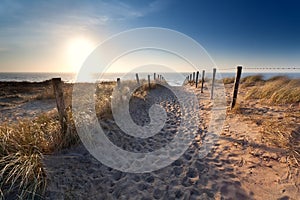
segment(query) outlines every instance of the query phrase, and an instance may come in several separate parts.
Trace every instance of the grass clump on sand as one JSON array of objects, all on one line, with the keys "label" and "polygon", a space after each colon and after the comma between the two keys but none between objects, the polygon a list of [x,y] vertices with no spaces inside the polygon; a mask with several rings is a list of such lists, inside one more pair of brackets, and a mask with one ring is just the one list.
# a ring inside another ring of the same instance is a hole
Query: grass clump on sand
[{"label": "grass clump on sand", "polygon": [[5,124],[0,127],[0,148],[1,158],[0,163],[1,169],[0,173],[1,177],[1,188],[3,196],[13,198],[17,196],[21,199],[32,199],[42,195],[46,185],[45,174],[42,163],[42,153],[47,153],[52,152],[58,139],[56,138],[59,134],[59,125],[56,120],[51,119],[46,116],[41,117],[32,121],[27,120],[21,121],[15,124]]},{"label": "grass clump on sand", "polygon": [[253,75],[251,76],[247,76],[241,79],[241,83],[252,83],[250,84],[257,82],[259,82],[263,81],[263,76],[261,75]]},{"label": "grass clump on sand", "polygon": [[261,75],[252,75],[254,76],[249,76],[242,78],[240,82],[241,82],[242,86],[243,87],[247,87],[251,86],[260,85],[264,83],[263,76]]},{"label": "grass clump on sand", "polygon": [[[114,88],[116,87],[116,82],[105,82],[99,83],[96,89],[95,96],[95,107],[97,116],[101,118],[105,118],[112,119],[112,115],[111,102],[112,98],[118,98],[122,99],[127,98],[131,98],[131,97],[144,99],[150,89],[146,80],[140,80],[140,87],[137,87],[137,85],[136,81],[134,81],[126,80],[121,82],[122,85],[117,97],[112,96]],[[156,84],[155,83],[151,83],[150,85],[151,89],[156,88]],[[137,89],[136,89],[132,95],[128,92],[135,88],[137,88]]]},{"label": "grass clump on sand", "polygon": [[[246,92],[245,99],[249,101],[258,100],[260,101],[260,106],[264,104],[271,105],[279,105],[287,108],[282,110],[284,116],[279,118],[268,115],[262,115],[264,109],[258,107],[250,108],[246,106],[248,104],[243,104],[237,103],[236,107],[233,108],[231,112],[235,114],[240,114],[244,115],[249,119],[257,123],[261,128],[261,134],[262,142],[266,143],[271,146],[277,147],[284,150],[290,164],[300,166],[300,127],[299,122],[300,114],[297,108],[300,104],[300,79],[290,79],[284,76],[277,76],[264,81],[259,77],[247,77],[242,82],[247,84],[247,86],[242,88]],[[254,84],[250,82],[254,80]]]},{"label": "grass clump on sand", "polygon": [[223,83],[226,84],[230,84],[234,83],[235,79],[234,77],[229,77],[231,78],[223,78]]},{"label": "grass clump on sand", "polygon": [[275,77],[266,81],[263,85],[254,87],[249,90],[246,95],[246,99],[259,99],[264,101],[270,104],[288,104],[299,103],[300,101],[300,79],[289,79],[286,77],[282,76],[280,77]]},{"label": "grass clump on sand", "polygon": [[104,83],[99,83],[96,89],[95,95],[95,106],[96,112],[98,117],[107,118],[111,118],[112,114],[111,107],[111,97],[113,90],[116,85],[116,83],[114,82],[102,82]]},{"label": "grass clump on sand", "polygon": [[42,160],[44,154],[49,154],[78,142],[78,137],[72,123],[66,134],[62,134],[60,125],[58,119],[57,113],[53,113],[51,114],[44,114],[32,120],[25,120],[19,121],[13,124],[7,124],[5,123],[0,126],[0,171],[1,199],[7,198],[8,199],[42,199],[46,186],[46,176]]},{"label": "grass clump on sand", "polygon": [[[240,83],[243,83],[243,86],[246,87],[256,85],[257,83],[261,83],[265,80],[263,80],[263,76],[261,75],[255,75],[253,76],[249,76],[245,77],[240,80]],[[228,78],[224,78],[222,79],[224,84],[231,84],[235,82],[235,77],[230,77]]]},{"label": "grass clump on sand", "polygon": [[300,118],[300,114],[299,113],[295,113],[293,114],[286,114],[286,116],[281,120],[267,119],[263,121],[262,125],[261,136],[263,141],[270,143],[270,144],[285,150],[287,152],[288,160],[291,164],[296,165],[300,168],[300,125],[298,124],[293,123],[293,119],[295,119]]}]

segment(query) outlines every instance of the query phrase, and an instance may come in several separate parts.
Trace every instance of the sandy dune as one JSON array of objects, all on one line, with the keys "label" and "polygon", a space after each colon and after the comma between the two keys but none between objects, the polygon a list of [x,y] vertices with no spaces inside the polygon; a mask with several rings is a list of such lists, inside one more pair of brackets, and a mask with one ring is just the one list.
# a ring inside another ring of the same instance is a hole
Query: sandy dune
[{"label": "sandy dune", "polygon": [[[207,132],[210,120],[212,104],[209,100],[209,94],[207,90],[202,96],[202,100],[199,105],[200,115],[199,129],[192,143],[184,154],[177,160],[168,166],[150,173],[125,173],[103,165],[88,152],[82,144],[54,155],[45,156],[45,164],[49,179],[49,184],[47,194],[47,199],[283,199],[296,199],[300,196],[299,185],[299,174],[298,169],[289,167],[286,161],[279,156],[280,150],[275,148],[269,148],[260,143],[258,135],[259,128],[252,122],[241,119],[232,115],[227,116],[224,127],[219,139],[207,156],[199,159],[200,150],[203,143],[202,139]],[[176,133],[176,127],[180,122],[181,114],[178,110],[178,102],[174,101],[172,95],[163,90],[153,90],[149,95],[148,104],[138,99],[130,102],[136,107],[130,111],[133,119],[137,124],[142,125],[149,122],[149,116],[145,114],[151,102],[155,102],[159,97],[160,104],[168,110],[168,119],[164,128],[156,136],[144,140],[136,139],[131,136],[122,134],[112,120],[100,120],[101,126],[106,127],[106,135],[117,145],[128,151],[139,152],[147,152],[163,147],[166,143],[170,142]],[[200,95],[200,91],[187,86],[186,91]]]}]

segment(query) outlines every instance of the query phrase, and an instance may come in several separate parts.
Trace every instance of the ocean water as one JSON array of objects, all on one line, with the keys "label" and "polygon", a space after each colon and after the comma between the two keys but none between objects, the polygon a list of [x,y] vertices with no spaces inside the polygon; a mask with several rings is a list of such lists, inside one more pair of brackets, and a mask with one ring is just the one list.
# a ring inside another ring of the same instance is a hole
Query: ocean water
[{"label": "ocean water", "polygon": [[[31,82],[39,82],[59,77],[66,82],[75,82],[77,78],[77,73],[6,73],[0,72],[0,81],[15,81],[20,82],[24,81]],[[130,74],[114,73],[106,73],[101,76],[98,74],[94,74],[84,80],[84,82],[106,81],[112,81],[118,79],[116,78],[121,78],[121,80],[131,80],[135,79],[135,74],[131,73]],[[180,74],[176,73],[161,73],[170,85],[181,86],[184,80],[185,80],[186,76],[191,73],[184,73]],[[249,72],[242,73],[242,77],[259,74],[263,76],[264,79],[268,79],[275,76],[287,76],[290,78],[300,78],[300,73],[284,73],[254,72],[249,73]],[[217,78],[235,77],[235,73],[217,73]],[[149,73],[139,73],[139,79],[147,79]],[[205,77],[210,77],[213,75],[210,73],[206,73]],[[153,73],[150,73],[150,78],[153,79]]]}]

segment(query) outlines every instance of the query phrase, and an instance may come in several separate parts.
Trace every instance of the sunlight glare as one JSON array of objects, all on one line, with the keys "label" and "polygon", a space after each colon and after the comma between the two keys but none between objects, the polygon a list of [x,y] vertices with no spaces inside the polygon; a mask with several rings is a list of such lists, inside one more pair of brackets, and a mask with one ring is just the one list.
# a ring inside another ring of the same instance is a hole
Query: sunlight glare
[{"label": "sunlight glare", "polygon": [[69,41],[67,50],[68,54],[69,66],[71,69],[71,71],[75,71],[75,72],[79,71],[80,68],[87,57],[92,51],[93,50],[95,46],[91,41],[86,38],[82,37],[76,37],[78,38],[73,38],[73,39]]}]

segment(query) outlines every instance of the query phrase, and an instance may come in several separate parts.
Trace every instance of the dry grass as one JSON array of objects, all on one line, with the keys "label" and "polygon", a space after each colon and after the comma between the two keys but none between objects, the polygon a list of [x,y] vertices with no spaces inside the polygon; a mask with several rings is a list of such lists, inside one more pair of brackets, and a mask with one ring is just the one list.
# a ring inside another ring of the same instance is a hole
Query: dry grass
[{"label": "dry grass", "polygon": [[229,78],[223,78],[223,83],[226,84],[230,84],[234,83],[235,79],[236,78],[233,77]]},{"label": "dry grass", "polygon": [[[5,123],[0,125],[0,152],[1,156],[0,165],[0,199],[42,199],[46,186],[46,176],[42,160],[44,154],[50,154],[54,152],[78,143],[79,138],[76,132],[71,110],[72,92],[73,84],[63,84],[65,103],[67,107],[68,121],[69,126],[66,133],[62,134],[57,112],[44,114],[34,119],[24,119],[13,124],[9,124]],[[100,83],[96,90],[96,111],[98,116],[109,118],[112,116],[110,103],[113,90],[116,86],[116,82]],[[36,91],[43,91],[33,99],[45,99],[54,98],[52,86],[47,85]],[[133,96],[144,98],[150,88],[145,80],[141,80],[142,86],[134,92]],[[136,81],[122,81],[122,90],[120,94],[126,96],[128,94],[127,90],[136,86]],[[156,83],[151,83],[151,89],[156,87]]]},{"label": "dry grass", "polygon": [[242,78],[240,82],[241,82],[243,88],[244,87],[255,86],[255,85],[259,86],[263,84],[264,83],[263,76],[261,75],[256,75],[252,76],[249,76]]},{"label": "dry grass", "polygon": [[288,159],[292,165],[296,165],[300,168],[300,124],[295,124],[294,119],[300,118],[300,114],[299,113],[295,113],[293,114],[287,114],[282,120],[268,119],[264,120],[262,124],[261,136],[263,141],[280,148],[286,150],[288,158]]},{"label": "dry grass", "polygon": [[72,145],[76,144],[79,140],[74,127],[73,121],[69,111],[69,116],[70,126],[66,134],[62,134],[59,122],[58,123],[57,113],[47,114],[40,115],[40,116],[33,120],[24,120],[17,122],[14,124],[2,124],[0,127],[0,155],[1,153],[0,167],[2,198],[6,197],[13,198],[17,196],[21,199],[34,199],[42,197],[46,186],[46,177],[42,162],[43,154],[49,154]]},{"label": "dry grass", "polygon": [[259,82],[263,81],[263,76],[261,75],[251,75],[253,76],[248,76],[241,79],[241,83],[252,83]]},{"label": "dry grass", "polygon": [[54,152],[78,143],[79,139],[77,134],[75,128],[71,113],[69,110],[68,115],[69,127],[67,133],[63,134],[58,120],[58,115],[55,111],[54,113],[43,114],[32,120],[26,119],[10,124],[5,123],[0,126],[0,152],[1,156],[0,165],[0,182],[1,188],[0,199],[42,199],[46,186],[46,176],[42,160],[44,154],[50,154]]},{"label": "dry grass", "polygon": [[252,88],[247,92],[246,99],[259,99],[267,103],[272,104],[286,104],[299,103],[300,101],[300,79],[289,79],[286,77],[276,77],[266,81],[263,85],[254,87]]},{"label": "dry grass", "polygon": [[[33,99],[40,100],[51,99],[55,99],[55,95],[54,94],[52,85],[42,88],[44,89],[40,91],[39,91],[37,95],[35,95]],[[71,104],[71,95],[72,97],[73,84],[69,83],[64,83],[62,84],[63,88],[65,101],[66,106],[70,106]]]},{"label": "dry grass", "polygon": [[[243,114],[242,110],[241,105],[240,103],[236,103],[234,107],[233,108],[228,110],[229,113],[230,111],[230,114]],[[228,108],[230,108],[229,106]]]},{"label": "dry grass", "polygon": [[[300,102],[300,79],[290,79],[284,76],[280,76],[274,77],[268,80],[264,81],[259,77],[247,77],[242,82],[247,85],[241,88],[241,93],[246,92],[245,97],[239,95],[239,103],[228,113],[235,114],[239,114],[261,126],[261,131],[260,131],[262,142],[267,144],[269,146],[273,146],[284,150],[290,164],[300,166],[300,123],[299,125],[300,114],[297,108]],[[266,108],[256,107],[247,107],[248,101],[259,100],[261,106],[266,105],[271,108],[278,105],[282,106],[281,112],[284,116],[280,118],[276,117],[276,113],[270,113],[272,114],[265,113]]]},{"label": "dry grass", "polygon": [[18,195],[20,199],[32,199],[42,195],[46,185],[45,174],[42,163],[42,153],[47,153],[51,152],[55,149],[56,143],[59,139],[60,131],[59,125],[57,121],[44,115],[32,121],[27,120],[21,121],[15,124],[3,124],[0,128],[0,148],[1,158],[0,163],[1,169],[0,173],[1,177],[1,189],[3,192],[2,198],[11,196]]},{"label": "dry grass", "polygon": [[[252,86],[263,83],[264,82],[263,77],[262,75],[255,75],[253,76],[248,76],[241,79],[240,82],[244,88],[245,87]],[[224,84],[230,84],[234,83],[235,79],[235,77],[231,77],[227,78],[224,78],[222,79]]]},{"label": "dry grass", "polygon": [[116,83],[114,82],[103,82],[105,83],[100,83],[96,89],[95,108],[96,112],[98,117],[105,118],[110,118],[112,117],[111,104],[111,97],[113,90],[116,85]]},{"label": "dry grass", "polygon": [[[98,117],[112,119],[111,100],[113,91],[116,86],[116,82],[104,82],[99,84],[96,90],[95,105],[96,113]],[[141,87],[135,90],[131,97],[129,90],[130,92],[133,88],[137,87],[137,83],[134,81],[127,80],[121,82],[122,86],[120,90],[119,89],[119,94],[120,98],[129,98],[134,97],[144,99],[150,89],[152,89],[156,88],[156,84],[151,82],[150,87],[149,89],[148,82],[145,80],[140,80]]]}]

